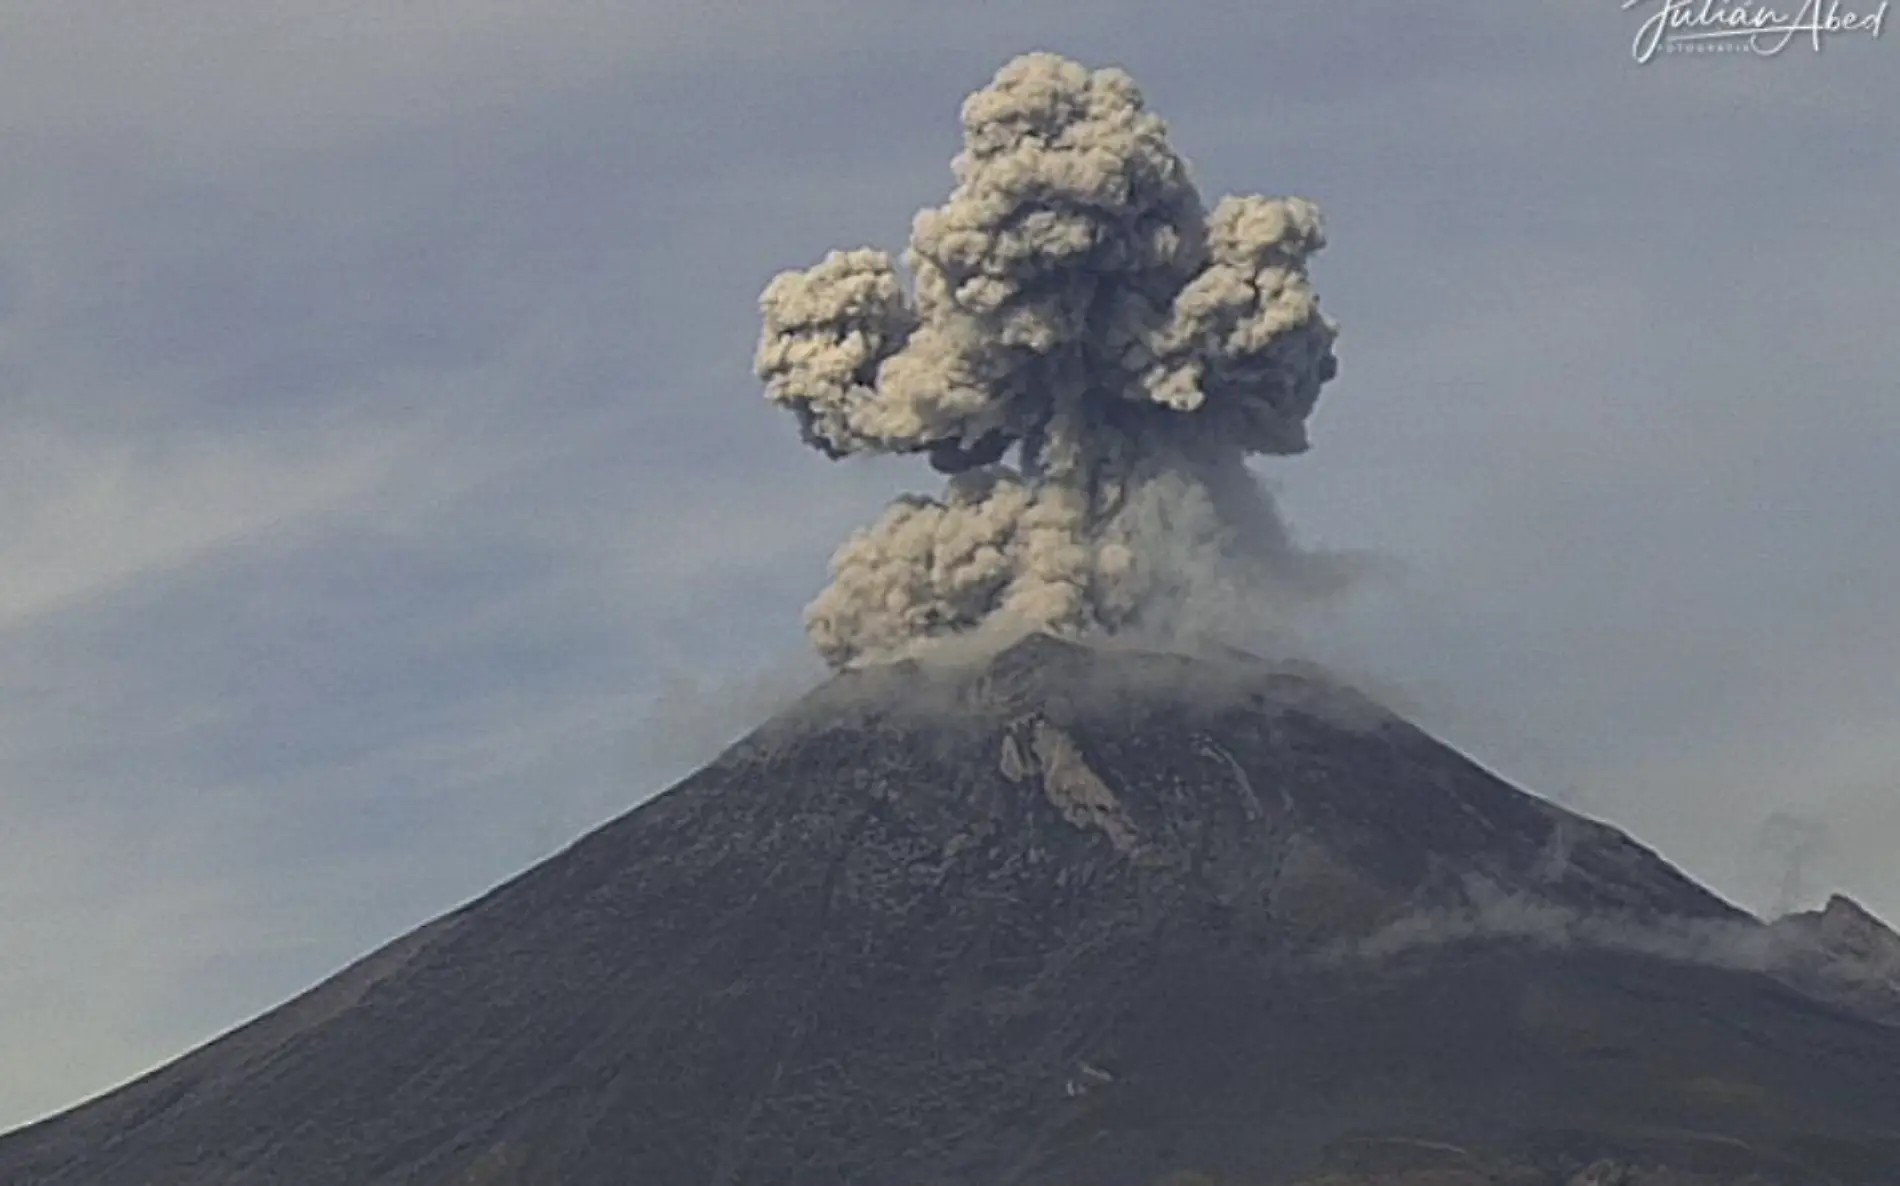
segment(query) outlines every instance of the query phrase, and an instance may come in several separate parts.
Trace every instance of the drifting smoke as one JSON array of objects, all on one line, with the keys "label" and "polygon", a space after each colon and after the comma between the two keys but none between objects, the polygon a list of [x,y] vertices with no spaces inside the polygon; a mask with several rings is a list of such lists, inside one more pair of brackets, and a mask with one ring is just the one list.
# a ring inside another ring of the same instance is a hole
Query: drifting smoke
[{"label": "drifting smoke", "polygon": [[1827,856],[1831,845],[1828,827],[1822,820],[1787,811],[1776,811],[1767,818],[1755,833],[1749,864],[1759,880],[1772,894],[1768,917],[1781,917],[1802,908],[1812,897],[1815,866]]},{"label": "drifting smoke", "polygon": [[831,584],[807,610],[807,632],[832,665],[892,658],[979,628],[1042,629],[1065,635],[1130,632],[1174,639],[1238,620],[1265,597],[1309,593],[1331,578],[1302,561],[1269,498],[1244,465],[1248,455],[1300,453],[1320,386],[1335,374],[1334,325],[1321,314],[1304,266],[1324,241],[1317,207],[1299,198],[1225,197],[1207,212],[1181,159],[1128,76],[1040,53],[1016,59],[963,105],[964,140],[949,201],[917,215],[905,259],[909,288],[883,251],[835,251],[810,270],[780,274],[761,296],[764,329],[755,365],[771,399],[797,415],[806,442],[830,455],[921,453],[950,480],[941,498],[905,496],[834,555]]}]

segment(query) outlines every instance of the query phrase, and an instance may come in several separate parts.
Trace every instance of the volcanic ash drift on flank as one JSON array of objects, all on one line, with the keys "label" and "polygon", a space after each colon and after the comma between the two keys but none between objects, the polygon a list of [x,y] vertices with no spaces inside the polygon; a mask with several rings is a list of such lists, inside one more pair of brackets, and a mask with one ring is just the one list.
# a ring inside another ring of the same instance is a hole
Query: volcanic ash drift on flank
[{"label": "volcanic ash drift on flank", "polygon": [[794,412],[806,442],[832,457],[919,452],[949,480],[939,497],[905,496],[835,553],[831,583],[806,611],[810,640],[833,666],[907,656],[947,638],[983,630],[1045,630],[1068,636],[1131,632],[1162,642],[1218,634],[1334,583],[1325,561],[1295,549],[1272,501],[1245,466],[1249,455],[1301,453],[1321,386],[1335,374],[1334,324],[1321,314],[1305,265],[1324,240],[1318,208],[1302,198],[1225,197],[1209,210],[1132,79],[1117,69],[1090,70],[1053,54],[1031,54],[1012,61],[963,105],[964,142],[947,202],[916,215],[903,271],[881,250],[834,251],[809,270],[779,274],[761,296],[764,327],[755,363],[770,400]]}]

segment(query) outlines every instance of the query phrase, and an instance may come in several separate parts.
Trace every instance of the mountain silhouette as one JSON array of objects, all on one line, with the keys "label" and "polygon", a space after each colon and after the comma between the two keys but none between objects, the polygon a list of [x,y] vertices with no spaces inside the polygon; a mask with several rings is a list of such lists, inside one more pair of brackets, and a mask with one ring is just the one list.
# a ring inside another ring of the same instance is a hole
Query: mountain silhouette
[{"label": "mountain silhouette", "polygon": [[1617,1186],[1675,1183],[1891,1186],[1900,1181],[1900,1026],[1876,972],[1900,942],[1857,906],[1764,927],[1617,830],[1522,792],[1317,669],[1240,655],[1190,657],[1032,638],[964,666],[902,664],[841,674],[673,788],[483,897],[395,942],[293,1001],[118,1091],[0,1139],[0,1182],[17,1186],[1140,1186],[1152,1183]]}]

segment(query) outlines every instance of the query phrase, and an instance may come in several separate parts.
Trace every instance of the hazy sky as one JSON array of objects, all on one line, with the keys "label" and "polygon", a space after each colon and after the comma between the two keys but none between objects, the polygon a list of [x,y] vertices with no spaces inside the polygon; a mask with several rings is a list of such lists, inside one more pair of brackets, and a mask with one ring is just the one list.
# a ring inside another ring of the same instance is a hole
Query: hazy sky
[{"label": "hazy sky", "polygon": [[[798,626],[832,546],[923,467],[827,464],[763,398],[750,370],[763,282],[836,246],[901,246],[913,211],[944,196],[961,98],[1016,52],[1041,48],[1131,70],[1193,164],[1204,192],[1296,193],[1321,203],[1332,240],[1312,274],[1343,335],[1306,456],[1266,466],[1305,540],[1381,554],[1380,574],[1308,626],[1310,645],[1369,678],[1443,736],[1524,784],[1621,825],[1752,908],[1842,888],[1900,919],[1900,220],[1900,32],[1781,52],[1631,57],[1648,2],[1247,3],[387,0],[312,4],[188,0],[166,5],[0,4],[0,1129],[109,1087],[249,1017],[644,799],[816,672]],[[1786,868],[1787,836],[1808,836],[1798,878]]]}]

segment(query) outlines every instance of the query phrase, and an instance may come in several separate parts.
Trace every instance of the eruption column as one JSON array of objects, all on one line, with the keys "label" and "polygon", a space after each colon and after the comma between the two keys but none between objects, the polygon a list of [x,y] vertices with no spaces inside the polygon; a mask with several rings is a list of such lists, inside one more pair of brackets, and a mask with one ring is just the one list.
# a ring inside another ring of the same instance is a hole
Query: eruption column
[{"label": "eruption column", "polygon": [[795,413],[806,442],[832,456],[919,452],[950,479],[940,497],[905,496],[835,553],[830,584],[807,610],[807,632],[834,666],[904,656],[946,638],[992,628],[1078,635],[1134,631],[1165,638],[1214,630],[1305,584],[1297,554],[1271,501],[1245,466],[1248,455],[1300,453],[1321,385],[1335,374],[1334,325],[1320,313],[1305,262],[1324,242],[1317,207],[1299,198],[1226,197],[1208,212],[1159,120],[1126,74],[1036,53],[1012,61],[963,105],[964,140],[948,201],[916,215],[902,275],[883,251],[835,251],[811,269],[778,275],[760,298],[764,327],[755,365],[771,400]]}]

